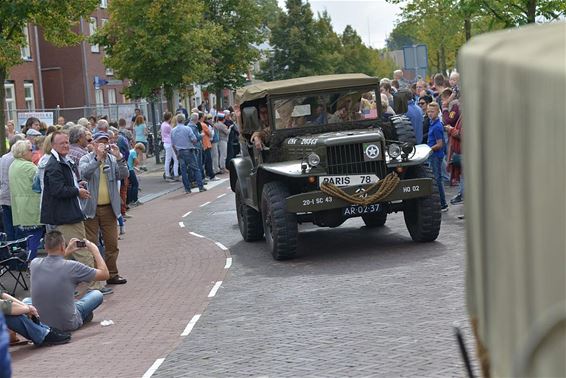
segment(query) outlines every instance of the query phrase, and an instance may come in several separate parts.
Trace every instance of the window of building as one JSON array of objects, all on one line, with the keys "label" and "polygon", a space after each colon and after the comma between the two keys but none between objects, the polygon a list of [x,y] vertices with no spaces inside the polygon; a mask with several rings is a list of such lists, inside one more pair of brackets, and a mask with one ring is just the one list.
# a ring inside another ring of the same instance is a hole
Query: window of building
[{"label": "window of building", "polygon": [[30,60],[32,59],[31,54],[30,44],[29,35],[29,30],[27,25],[23,28],[23,32],[25,39],[24,45],[21,48],[21,55],[22,59],[26,60]]},{"label": "window of building", "polygon": [[17,122],[16,104],[16,100],[14,84],[10,83],[5,83],[5,97],[7,114],[6,115],[8,120],[13,120]]},{"label": "window of building", "polygon": [[34,89],[34,87],[33,83],[24,83],[24,92],[25,106],[27,110],[35,111]]},{"label": "window of building", "polygon": [[108,104],[116,104],[116,89],[112,88],[110,88],[107,93],[108,97]]},{"label": "window of building", "polygon": [[97,107],[102,106],[103,106],[104,102],[103,90],[101,89],[95,89],[95,99]]},{"label": "window of building", "polygon": [[100,0],[100,8],[107,8],[108,6],[108,0]]},{"label": "window of building", "polygon": [[106,68],[105,70],[105,74],[108,76],[113,76],[114,74],[113,69],[111,68]]},{"label": "window of building", "polygon": [[[91,35],[91,36],[95,34],[97,29],[97,19],[96,17],[92,17],[90,18],[89,27],[89,35]],[[97,44],[92,44],[91,47],[91,52],[95,53],[99,53],[100,51],[99,45]]]}]

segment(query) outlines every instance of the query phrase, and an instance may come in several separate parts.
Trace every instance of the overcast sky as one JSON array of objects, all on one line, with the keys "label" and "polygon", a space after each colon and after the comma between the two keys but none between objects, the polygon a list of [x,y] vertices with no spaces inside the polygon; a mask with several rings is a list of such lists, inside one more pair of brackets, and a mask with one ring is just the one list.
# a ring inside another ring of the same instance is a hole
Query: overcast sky
[{"label": "overcast sky", "polygon": [[[385,40],[387,36],[392,30],[400,12],[400,6],[388,3],[384,0],[356,0],[352,1],[344,0],[309,0],[313,12],[316,17],[317,12],[327,11],[331,18],[335,32],[341,34],[349,23],[361,37],[364,43],[369,46],[376,48],[383,48],[385,45]],[[279,6],[285,10],[285,0],[278,0]]]}]

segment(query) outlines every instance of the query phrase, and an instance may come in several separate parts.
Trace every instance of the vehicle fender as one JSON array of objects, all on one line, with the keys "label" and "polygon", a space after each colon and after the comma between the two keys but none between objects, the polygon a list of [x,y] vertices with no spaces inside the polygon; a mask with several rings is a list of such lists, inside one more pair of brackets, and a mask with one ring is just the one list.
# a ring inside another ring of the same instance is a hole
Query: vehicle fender
[{"label": "vehicle fender", "polygon": [[388,168],[393,168],[401,166],[411,166],[420,165],[426,162],[433,152],[429,146],[425,144],[420,144],[415,146],[415,153],[408,161],[394,160],[390,159],[386,153],[386,161]]},{"label": "vehicle fender", "polygon": [[248,189],[249,188],[248,181],[250,177],[253,172],[253,164],[251,159],[248,155],[248,157],[237,157],[230,160],[228,169],[230,174],[230,187],[233,192],[237,191],[236,190],[236,181],[239,180],[241,184],[242,194],[244,199],[249,199],[251,196]]}]

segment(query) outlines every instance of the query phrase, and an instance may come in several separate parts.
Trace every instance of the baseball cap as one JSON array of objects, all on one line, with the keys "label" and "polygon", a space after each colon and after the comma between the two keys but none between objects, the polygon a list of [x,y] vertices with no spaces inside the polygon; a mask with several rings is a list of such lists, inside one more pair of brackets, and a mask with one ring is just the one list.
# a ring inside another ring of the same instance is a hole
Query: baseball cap
[{"label": "baseball cap", "polygon": [[224,114],[226,115],[230,114],[230,110],[224,110]]},{"label": "baseball cap", "polygon": [[32,128],[31,127],[28,131],[27,129],[26,136],[41,136],[42,134],[38,131]]},{"label": "baseball cap", "polygon": [[218,113],[217,117],[220,118],[225,118],[225,114],[221,112],[222,113]]},{"label": "baseball cap", "polygon": [[97,141],[104,138],[105,139],[109,140],[109,135],[107,133],[103,132],[96,132],[93,136],[93,140],[96,141]]},{"label": "baseball cap", "polygon": [[212,119],[213,118],[212,114],[207,114],[207,119]]}]

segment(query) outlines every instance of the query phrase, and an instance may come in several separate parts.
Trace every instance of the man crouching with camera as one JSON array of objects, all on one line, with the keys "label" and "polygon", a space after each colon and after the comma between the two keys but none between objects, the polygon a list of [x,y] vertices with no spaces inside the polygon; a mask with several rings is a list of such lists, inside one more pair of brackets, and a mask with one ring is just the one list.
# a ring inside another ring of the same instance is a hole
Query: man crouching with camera
[{"label": "man crouching with camera", "polygon": [[117,260],[119,252],[118,245],[118,232],[117,219],[121,213],[121,202],[118,183],[129,175],[127,164],[116,144],[109,144],[109,135],[104,132],[98,132],[93,135],[94,150],[81,158],[79,164],[79,171],[81,178],[86,181],[90,194],[89,198],[81,199],[81,204],[86,220],[84,221],[87,239],[93,243],[97,244],[100,230],[104,243],[104,257],[110,276],[106,283],[111,285],[124,284],[128,281],[119,275],[117,264]]},{"label": "man crouching with camera", "polygon": [[[86,323],[91,321],[93,317],[93,311],[103,302],[103,294],[98,290],[88,290],[80,299],[75,300],[74,295],[77,283],[108,280],[109,276],[109,271],[96,245],[88,240],[83,241],[73,238],[65,247],[65,240],[61,232],[56,230],[45,233],[44,244],[47,256],[43,258],[36,258],[30,263],[32,304],[36,308],[42,322],[63,331],[74,331]],[[96,268],[92,268],[77,261],[65,259],[80,248],[86,248],[94,257]]]}]

